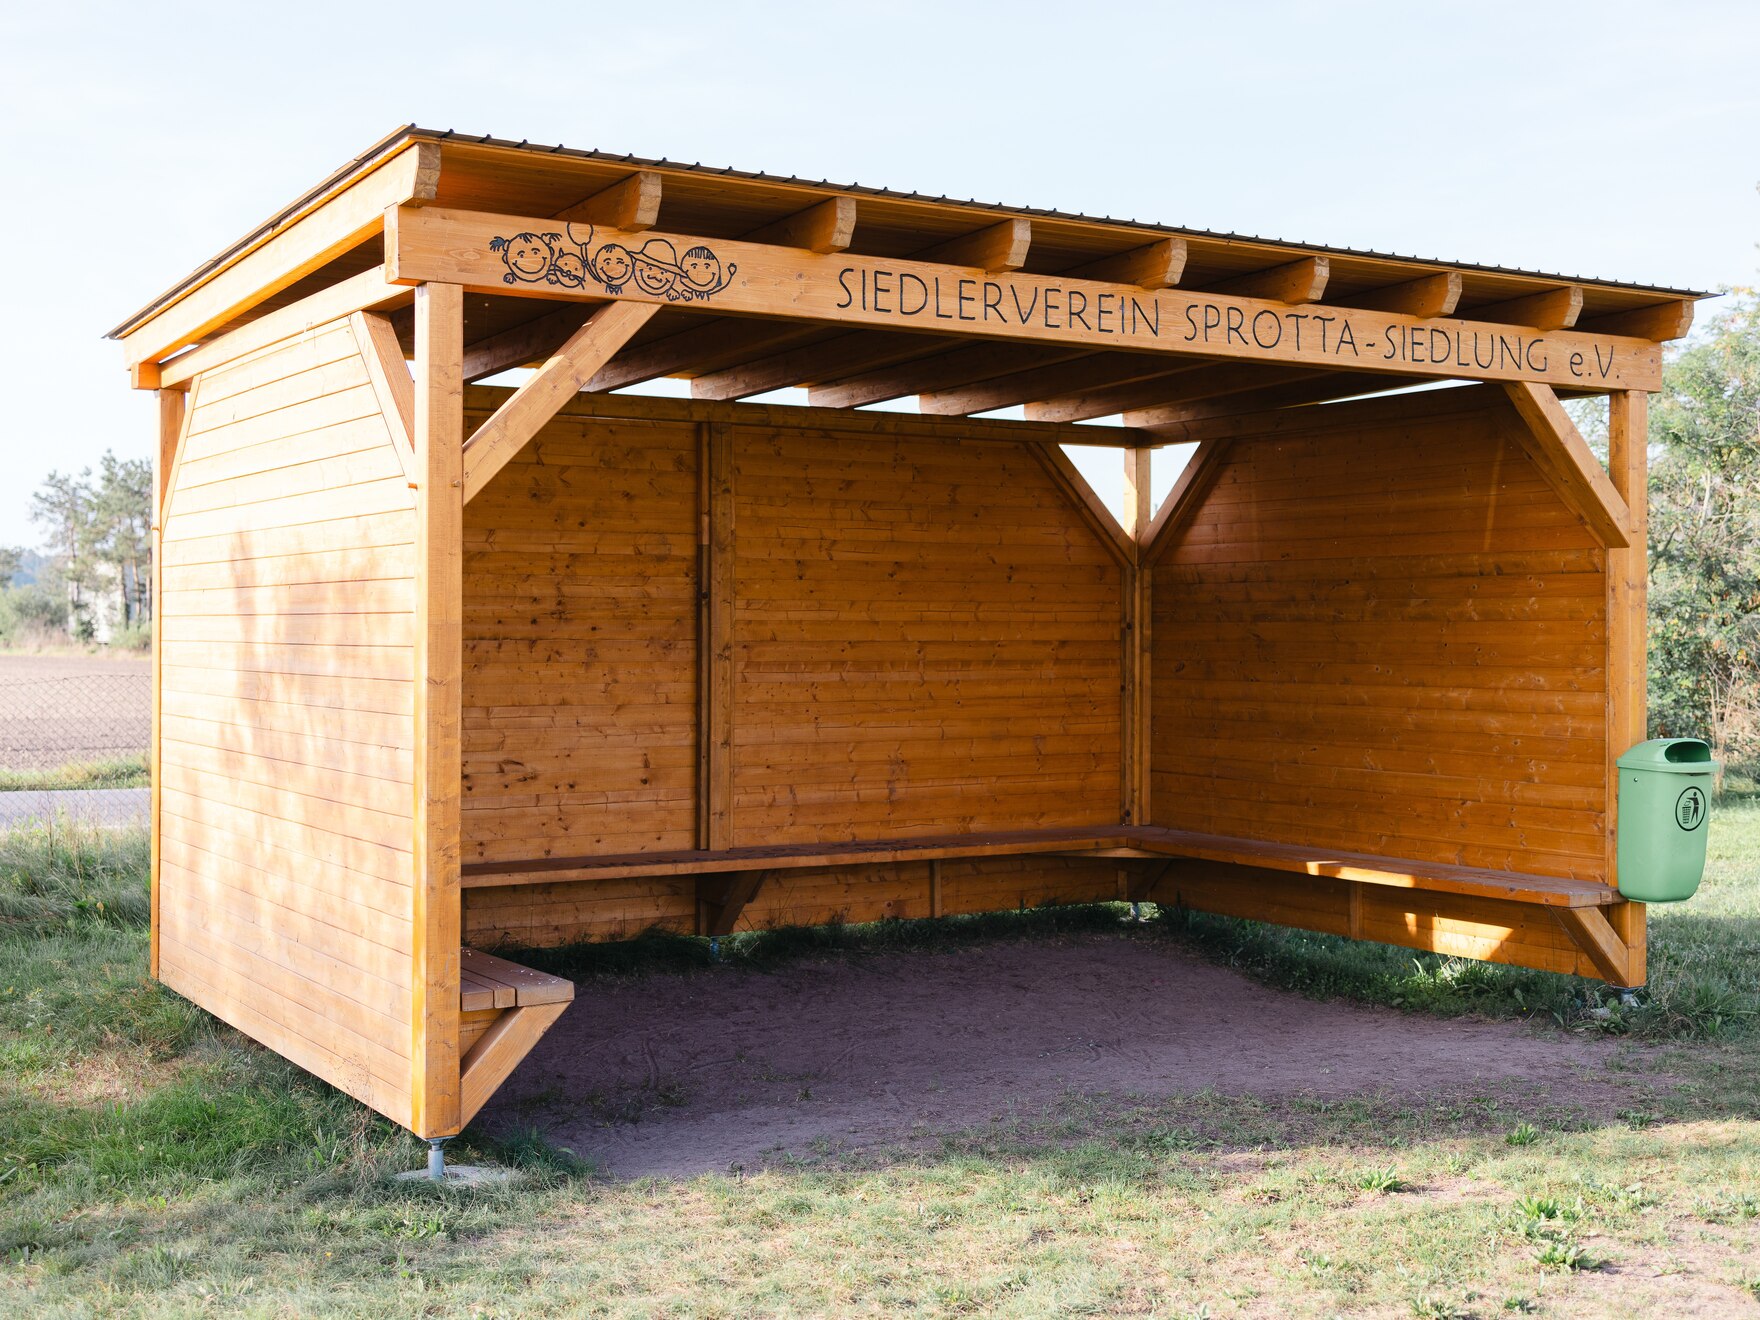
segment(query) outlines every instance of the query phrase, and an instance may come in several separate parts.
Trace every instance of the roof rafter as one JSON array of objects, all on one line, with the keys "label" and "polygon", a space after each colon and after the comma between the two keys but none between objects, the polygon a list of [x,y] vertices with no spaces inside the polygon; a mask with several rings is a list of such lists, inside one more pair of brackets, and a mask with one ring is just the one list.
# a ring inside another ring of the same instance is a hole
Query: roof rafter
[{"label": "roof rafter", "polygon": [[1145,354],[1097,353],[1054,365],[1015,372],[976,384],[918,394],[921,412],[942,415],[968,415],[1026,403],[1066,390],[1077,390],[1125,383],[1168,372],[1168,364]]},{"label": "roof rafter", "polygon": [[1324,293],[1330,274],[1330,261],[1326,256],[1302,258],[1285,264],[1231,278],[1212,285],[1206,291],[1245,297],[1261,298],[1287,304],[1303,304],[1318,301]]},{"label": "roof rafter", "polygon": [[987,342],[948,349],[945,341],[939,341],[935,354],[904,367],[888,366],[859,372],[809,390],[809,400],[814,406],[851,407],[979,383],[1023,369],[1047,366],[1093,355],[1086,348],[1020,346]]},{"label": "roof rafter", "polygon": [[1443,272],[1352,295],[1347,300],[1354,306],[1375,310],[1386,310],[1423,318],[1443,317],[1453,313],[1462,294],[1463,280],[1459,272]]},{"label": "roof rafter", "polygon": [[657,224],[663,191],[663,176],[651,170],[640,170],[555,214],[556,220],[585,222],[631,232],[640,232]]},{"label": "roof rafter", "polygon": [[858,217],[858,204],[852,197],[832,197],[745,235],[746,241],[768,243],[822,253],[841,251],[850,247]]},{"label": "roof rafter", "polygon": [[1245,390],[1273,387],[1313,379],[1317,373],[1309,368],[1267,366],[1247,363],[1220,364],[1206,362],[1171,372],[1162,371],[1145,379],[1027,404],[1026,415],[1030,421],[1073,422],[1144,410],[1169,409]]},{"label": "roof rafter", "polygon": [[1581,285],[1572,284],[1556,289],[1528,295],[1473,309],[1466,315],[1472,320],[1523,325],[1546,331],[1568,329],[1575,325],[1584,304],[1584,291]]},{"label": "roof rafter", "polygon": [[1011,218],[959,237],[942,242],[914,255],[911,260],[975,268],[992,273],[1019,270],[1025,265],[1032,238],[1032,222],[1023,218]]}]

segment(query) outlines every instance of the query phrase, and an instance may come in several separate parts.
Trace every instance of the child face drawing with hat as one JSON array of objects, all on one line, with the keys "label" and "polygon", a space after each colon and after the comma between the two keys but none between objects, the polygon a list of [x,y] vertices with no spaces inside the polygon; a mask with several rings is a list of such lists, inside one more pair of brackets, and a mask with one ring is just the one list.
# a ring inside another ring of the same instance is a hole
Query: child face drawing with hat
[{"label": "child face drawing with hat", "polygon": [[642,292],[652,297],[672,296],[683,273],[678,263],[676,250],[669,240],[655,238],[647,241],[634,255],[634,281]]}]

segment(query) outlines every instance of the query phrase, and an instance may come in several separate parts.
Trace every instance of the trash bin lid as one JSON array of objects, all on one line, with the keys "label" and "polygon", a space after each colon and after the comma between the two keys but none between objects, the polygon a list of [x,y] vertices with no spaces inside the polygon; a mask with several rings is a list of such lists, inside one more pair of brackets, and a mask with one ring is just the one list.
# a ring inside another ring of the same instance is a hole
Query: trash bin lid
[{"label": "trash bin lid", "polygon": [[1675,739],[1654,739],[1639,743],[1617,758],[1617,765],[1623,769],[1642,769],[1669,773],[1708,774],[1716,771],[1709,745],[1700,739],[1679,738]]}]

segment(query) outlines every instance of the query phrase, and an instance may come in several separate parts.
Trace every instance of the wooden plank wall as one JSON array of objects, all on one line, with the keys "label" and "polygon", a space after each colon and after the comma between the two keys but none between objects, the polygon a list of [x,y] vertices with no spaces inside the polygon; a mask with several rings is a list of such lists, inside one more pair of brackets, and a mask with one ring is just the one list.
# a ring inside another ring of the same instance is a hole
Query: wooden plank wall
[{"label": "wooden plank wall", "polygon": [[193,384],[187,440],[172,472],[162,540],[159,969],[165,983],[235,1026],[402,1124],[411,1118],[412,637],[415,521],[403,454],[394,445],[348,323],[320,327],[198,377]]},{"label": "wooden plank wall", "polygon": [[[596,419],[565,413],[551,422],[465,509],[463,764],[463,857],[468,861],[689,849],[696,845],[697,438],[694,423]],[[484,390],[467,390],[467,433],[488,417]]]},{"label": "wooden plank wall", "polygon": [[[717,545],[717,570],[732,592],[728,841],[736,846],[1117,823],[1120,773],[1120,570],[1091,529],[1021,443],[835,434],[738,423],[725,426],[732,475],[731,542]],[[589,400],[571,405],[466,508],[465,857],[498,860],[701,847],[698,802],[710,759],[701,757],[698,649],[699,534],[707,536],[706,438],[692,420],[594,418]],[[943,865],[935,887],[927,864],[788,873],[771,882],[746,911],[743,926],[923,915],[1115,896],[1117,868],[1088,862],[999,860]],[[467,940],[535,944],[630,936],[650,926],[694,929],[694,889],[686,880],[623,880],[466,891]],[[485,417],[500,393],[472,390],[466,409]]]},{"label": "wooden plank wall", "polygon": [[[1390,401],[1316,409],[1312,428],[1234,439],[1213,488],[1153,567],[1151,811],[1159,825],[1545,875],[1606,879],[1606,555],[1523,455],[1514,410],[1479,391],[1461,391],[1463,411],[1406,416]],[[1364,895],[1352,915],[1345,887],[1286,880],[1263,890],[1265,917],[1404,944],[1572,970],[1579,958],[1561,931],[1530,913],[1412,910],[1411,899],[1389,894]],[[1226,893],[1193,878],[1186,901],[1233,912]]]}]

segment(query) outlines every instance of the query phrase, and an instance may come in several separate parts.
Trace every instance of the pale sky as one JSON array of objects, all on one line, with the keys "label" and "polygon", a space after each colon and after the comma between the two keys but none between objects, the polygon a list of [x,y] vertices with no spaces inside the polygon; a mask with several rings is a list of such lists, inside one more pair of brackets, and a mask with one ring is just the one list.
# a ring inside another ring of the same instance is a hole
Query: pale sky
[{"label": "pale sky", "polygon": [[107,328],[402,122],[543,142],[1418,255],[1698,288],[1755,283],[1760,222],[1760,6],[1752,3],[1410,3],[1010,3],[547,5],[326,3],[270,5],[62,2],[7,5],[0,21],[0,178],[7,182],[0,248],[8,258],[0,343],[14,372],[0,509],[0,544],[37,544],[28,497],[48,471],[92,465],[106,448],[147,456],[156,431],[151,395],[131,393]]}]

